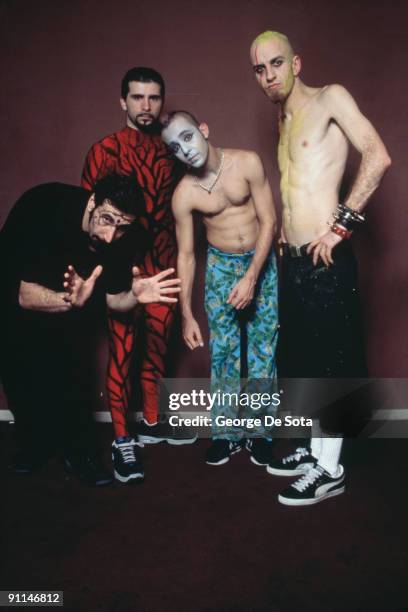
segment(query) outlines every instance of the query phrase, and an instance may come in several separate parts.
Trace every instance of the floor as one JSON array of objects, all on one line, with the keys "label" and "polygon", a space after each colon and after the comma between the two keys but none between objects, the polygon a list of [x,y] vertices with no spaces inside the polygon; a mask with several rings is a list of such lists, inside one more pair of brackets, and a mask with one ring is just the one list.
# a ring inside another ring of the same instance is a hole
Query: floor
[{"label": "floor", "polygon": [[[0,424],[0,476],[2,481],[1,522],[1,546],[3,561],[0,571],[1,590],[64,590],[64,610],[127,611],[236,611],[387,611],[408,610],[407,485],[407,442],[403,440],[346,440],[343,458],[348,477],[348,488],[345,494],[309,508],[287,508],[277,503],[277,493],[291,481],[268,475],[265,469],[252,464],[246,451],[236,454],[225,466],[211,467],[202,462],[208,441],[202,440],[191,446],[172,447],[164,443],[142,449],[147,477],[143,484],[131,486],[114,485],[97,489],[86,488],[70,476],[66,476],[57,458],[35,475],[17,477],[6,469],[13,452],[12,426]],[[109,460],[110,425],[98,425]],[[285,452],[283,442],[276,452]]]}]

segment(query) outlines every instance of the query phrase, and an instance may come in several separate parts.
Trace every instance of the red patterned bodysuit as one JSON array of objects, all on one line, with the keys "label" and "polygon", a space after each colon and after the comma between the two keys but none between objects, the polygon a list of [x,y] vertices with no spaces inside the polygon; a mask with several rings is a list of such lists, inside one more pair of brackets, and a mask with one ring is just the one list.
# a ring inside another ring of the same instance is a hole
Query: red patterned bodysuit
[{"label": "red patterned bodysuit", "polygon": [[[144,261],[143,269],[148,277],[176,264],[176,243],[173,217],[171,211],[171,198],[178,179],[175,172],[174,163],[159,135],[148,135],[126,126],[124,129],[105,138],[91,147],[86,159],[82,176],[82,186],[91,191],[96,181],[109,173],[128,175],[135,172],[137,181],[145,195],[145,211],[141,220],[153,237],[153,244]],[[107,393],[116,438],[128,435],[127,414],[131,389],[129,370],[137,328],[141,324],[145,325],[146,344],[144,348],[141,372],[141,384],[144,404],[143,409],[144,418],[150,423],[156,423],[158,412],[158,389],[157,380],[164,375],[164,362],[170,329],[175,309],[175,304],[149,304],[128,313],[109,313],[110,346],[107,379]]]}]

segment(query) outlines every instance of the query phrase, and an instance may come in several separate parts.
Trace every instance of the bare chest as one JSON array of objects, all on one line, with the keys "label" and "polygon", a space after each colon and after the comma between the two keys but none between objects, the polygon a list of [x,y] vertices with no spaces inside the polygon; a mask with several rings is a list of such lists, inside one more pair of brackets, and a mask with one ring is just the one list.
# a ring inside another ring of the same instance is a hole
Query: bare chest
[{"label": "bare chest", "polygon": [[336,123],[332,122],[326,113],[317,105],[311,109],[301,110],[296,113],[290,118],[287,117],[280,121],[280,134],[278,154],[279,164],[282,171],[291,163],[300,163],[305,162],[323,154],[329,156],[344,139],[343,135]]},{"label": "bare chest", "polygon": [[235,176],[233,180],[229,179],[224,181],[220,181],[210,193],[204,189],[196,182],[192,185],[194,196],[194,208],[209,218],[221,215],[231,208],[236,209],[246,205],[250,199],[251,196],[248,184],[245,179]]}]

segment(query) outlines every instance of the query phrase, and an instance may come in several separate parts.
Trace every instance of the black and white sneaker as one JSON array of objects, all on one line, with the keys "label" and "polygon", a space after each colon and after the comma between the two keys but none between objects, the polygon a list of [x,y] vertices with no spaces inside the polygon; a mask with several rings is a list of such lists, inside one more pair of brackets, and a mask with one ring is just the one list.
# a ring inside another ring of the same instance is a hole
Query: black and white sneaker
[{"label": "black and white sneaker", "polygon": [[255,464],[259,466],[265,466],[269,464],[272,460],[272,441],[265,438],[252,438],[246,440],[246,448],[250,453],[250,460]]},{"label": "black and white sneaker", "polygon": [[231,455],[241,451],[242,447],[241,441],[231,441],[224,439],[215,439],[207,450],[205,458],[206,463],[210,465],[220,465],[224,464],[229,461]]},{"label": "black and white sneaker", "polygon": [[280,476],[295,476],[305,474],[310,468],[314,467],[317,461],[306,447],[300,447],[296,449],[295,453],[289,455],[281,459],[275,459],[270,461],[266,469],[268,473]]},{"label": "black and white sneaker", "polygon": [[114,475],[115,479],[122,483],[127,483],[142,482],[144,478],[144,473],[141,461],[136,452],[136,442],[133,438],[127,437],[115,439],[112,445],[112,458],[114,469]]},{"label": "black and white sneaker", "polygon": [[138,439],[143,444],[156,444],[164,441],[171,445],[182,445],[194,443],[197,439],[197,435],[191,428],[187,428],[182,426],[176,427],[171,426],[167,421],[157,423],[153,425],[149,425],[144,419],[138,423]]},{"label": "black and white sneaker", "polygon": [[322,467],[317,464],[278,496],[279,502],[286,505],[295,506],[301,506],[312,505],[329,498],[335,496],[342,494],[345,490],[345,478],[343,466],[339,465],[339,476],[333,477]]}]

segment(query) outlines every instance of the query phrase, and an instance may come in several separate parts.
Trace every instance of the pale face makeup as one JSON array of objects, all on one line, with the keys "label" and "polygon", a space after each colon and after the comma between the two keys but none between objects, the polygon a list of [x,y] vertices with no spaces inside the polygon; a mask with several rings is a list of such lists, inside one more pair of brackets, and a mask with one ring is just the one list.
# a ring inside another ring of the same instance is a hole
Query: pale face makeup
[{"label": "pale face makeup", "polygon": [[256,80],[261,88],[270,100],[275,103],[282,102],[287,99],[292,90],[297,72],[296,68],[298,59],[297,56],[291,57],[291,53],[284,41],[278,38],[272,37],[253,46],[251,50],[251,60]]},{"label": "pale face makeup", "polygon": [[175,157],[188,166],[195,168],[200,168],[206,164],[209,148],[208,142],[200,128],[191,123],[186,117],[180,116],[176,116],[169,125],[162,132],[162,139],[168,146]]}]

